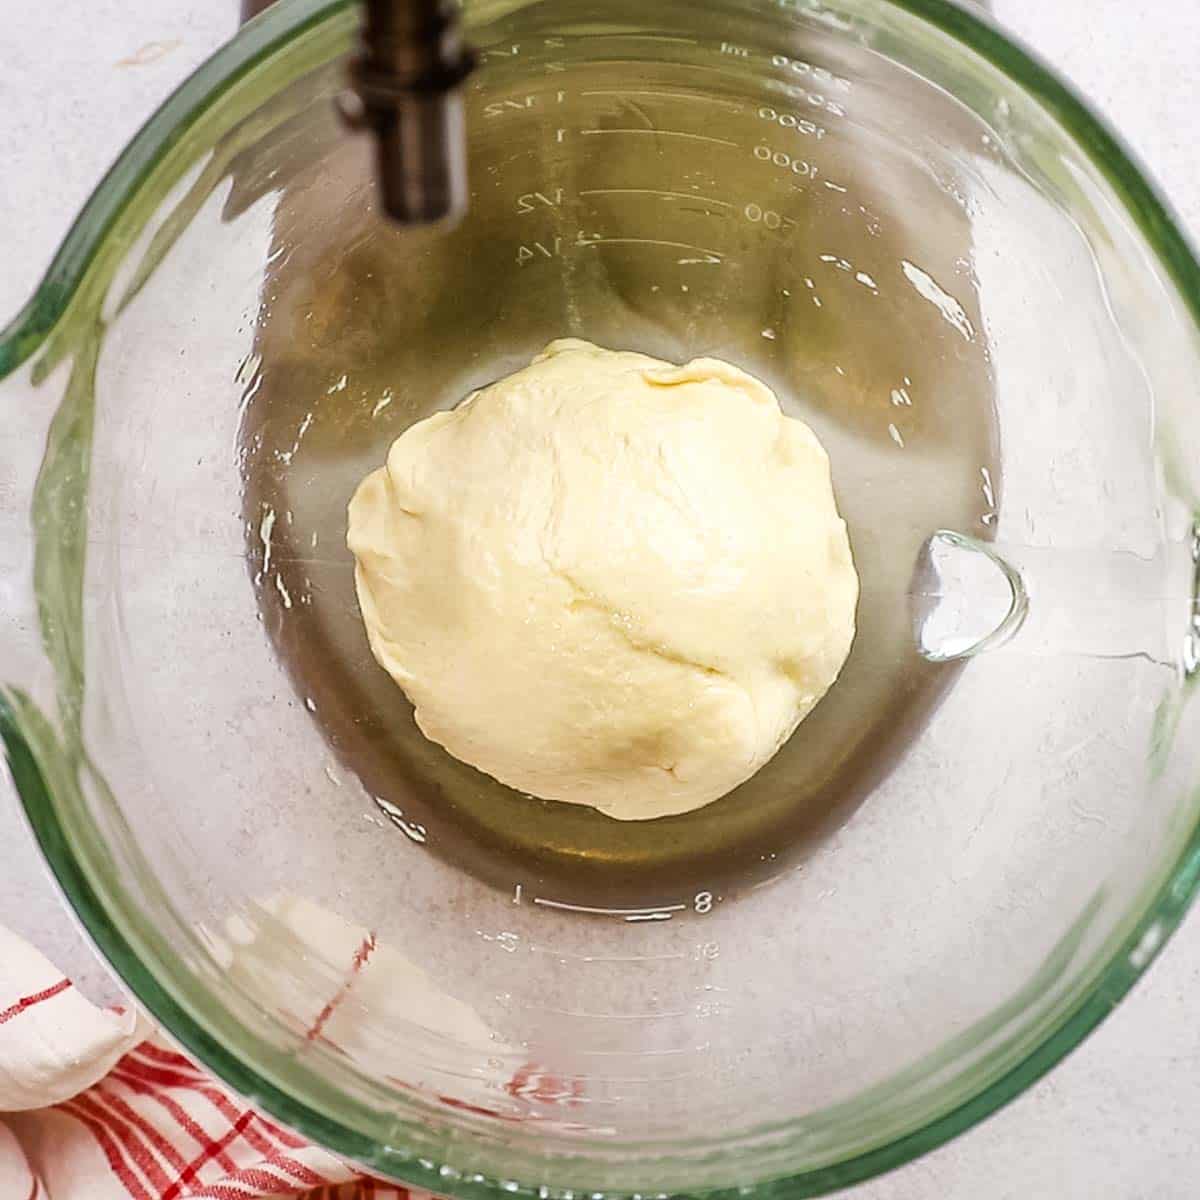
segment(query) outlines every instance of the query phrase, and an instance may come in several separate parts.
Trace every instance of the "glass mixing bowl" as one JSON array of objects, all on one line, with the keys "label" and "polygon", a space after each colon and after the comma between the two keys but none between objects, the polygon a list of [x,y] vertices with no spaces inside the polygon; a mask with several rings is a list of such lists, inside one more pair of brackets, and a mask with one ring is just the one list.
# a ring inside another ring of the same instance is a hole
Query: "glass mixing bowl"
[{"label": "glass mixing bowl", "polygon": [[[895,1165],[961,1130],[1012,1096],[1075,1044],[1146,968],[1196,888],[1200,710],[1194,700],[1199,270],[1169,214],[1114,139],[1057,80],[980,19],[939,0],[476,0],[465,15],[483,64],[466,89],[473,199],[459,229],[398,232],[376,218],[367,144],[344,133],[333,113],[357,12],[341,0],[289,0],[255,21],[188,81],[139,134],[87,205],[31,303],[0,338],[3,733],[23,803],[56,877],[99,948],[141,1002],[197,1059],[267,1112],[370,1170],[458,1196],[652,1196],[681,1192],[815,1194]],[[841,681],[774,761],[734,794],[693,815],[634,826],[513,794],[420,738],[404,698],[371,660],[358,618],[344,538],[346,498],[399,432],[567,334],[675,359],[716,354],[760,374],[827,444],[863,585],[858,639]]]}]

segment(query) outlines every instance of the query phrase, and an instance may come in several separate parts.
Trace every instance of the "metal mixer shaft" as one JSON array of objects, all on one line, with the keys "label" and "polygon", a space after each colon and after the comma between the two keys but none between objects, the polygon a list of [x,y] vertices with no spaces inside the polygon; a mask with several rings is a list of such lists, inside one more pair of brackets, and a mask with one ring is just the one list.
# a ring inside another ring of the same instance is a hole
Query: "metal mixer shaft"
[{"label": "metal mixer shaft", "polygon": [[[462,217],[467,205],[466,142],[460,86],[474,65],[474,57],[462,40],[457,0],[363,0],[364,16],[360,47],[349,68],[357,103],[352,111],[344,104],[343,115],[351,127],[369,129],[376,141],[376,170],[383,210],[400,224],[421,224]],[[244,21],[268,6],[273,0],[242,0],[242,17]]]}]

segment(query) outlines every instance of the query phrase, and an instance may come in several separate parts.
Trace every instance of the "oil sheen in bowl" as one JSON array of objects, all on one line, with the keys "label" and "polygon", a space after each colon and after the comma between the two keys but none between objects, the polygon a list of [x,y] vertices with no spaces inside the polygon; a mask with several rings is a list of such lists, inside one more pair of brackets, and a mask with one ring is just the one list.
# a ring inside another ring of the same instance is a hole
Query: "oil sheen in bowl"
[{"label": "oil sheen in bowl", "polygon": [[[239,437],[248,557],[266,629],[341,768],[356,776],[398,828],[503,889],[596,908],[668,905],[775,874],[845,820],[902,755],[961,667],[925,661],[914,644],[908,595],[915,562],[932,529],[990,538],[1001,478],[990,370],[969,261],[971,232],[958,200],[925,171],[917,154],[846,118],[848,81],[823,71],[824,108],[772,91],[751,71],[700,75],[702,61],[636,62],[639,39],[595,34],[618,60],[563,66],[530,83],[528,62],[512,88],[494,83],[467,110],[474,189],[470,218],[452,232],[398,233],[378,219],[363,161],[329,129],[327,153],[288,177],[273,217],[271,260]],[[370,658],[354,596],[352,560],[344,548],[346,499],[407,425],[509,372],[558,336],[577,336],[678,361],[703,353],[727,359],[762,377],[827,446],[862,585],[856,642],[840,680],[778,755],[743,786],[699,812],[634,826],[513,792],[423,739],[403,695]],[[328,119],[319,108],[304,117],[317,126]]]}]

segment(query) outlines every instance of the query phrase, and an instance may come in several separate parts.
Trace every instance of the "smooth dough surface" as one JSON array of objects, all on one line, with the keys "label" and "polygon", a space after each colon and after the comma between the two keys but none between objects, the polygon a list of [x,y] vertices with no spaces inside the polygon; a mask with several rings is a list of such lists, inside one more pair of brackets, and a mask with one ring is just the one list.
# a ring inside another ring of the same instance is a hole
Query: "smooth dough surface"
[{"label": "smooth dough surface", "polygon": [[529,365],[405,431],[391,446],[385,466],[367,476],[350,502],[348,544],[356,559],[356,589],[372,652],[412,701],[419,729],[453,756],[532,796],[592,806],[615,819],[636,820],[681,813],[711,803],[748,778],[773,755],[834,682],[851,648],[858,589],[846,528],[836,509],[827,455],[807,424],[784,416],[773,393],[756,378],[718,359],[702,358],[680,366],[567,338],[552,343]]}]

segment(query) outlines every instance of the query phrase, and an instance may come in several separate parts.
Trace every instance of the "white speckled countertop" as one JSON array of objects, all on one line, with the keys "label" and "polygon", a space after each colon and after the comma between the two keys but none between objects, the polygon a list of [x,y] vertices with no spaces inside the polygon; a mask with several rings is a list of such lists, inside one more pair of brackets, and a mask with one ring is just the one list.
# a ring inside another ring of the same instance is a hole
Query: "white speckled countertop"
[{"label": "white speckled countertop", "polygon": [[[987,1200],[1193,1200],[1200,1187],[1200,914],[1195,911],[1148,976],[1094,1035],[1047,1078],[983,1125],[915,1163],[845,1194],[857,1200],[926,1200],[962,1197]],[[21,24],[7,23],[0,95],[0,213],[7,229],[0,282],[0,313],[5,319],[26,299],[88,191],[153,107],[236,27],[236,0],[92,0],[86,5],[23,5]],[[993,0],[1000,21],[1058,66],[1115,124],[1158,180],[1196,239],[1200,235],[1200,7],[1182,0],[1149,0],[1138,7],[1121,0]],[[116,987],[79,936],[40,863],[5,780],[0,781],[0,920],[36,943],[96,998],[114,997]]]}]

